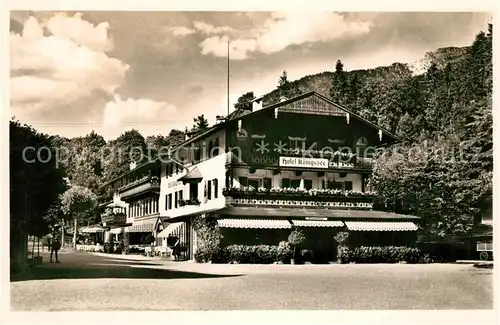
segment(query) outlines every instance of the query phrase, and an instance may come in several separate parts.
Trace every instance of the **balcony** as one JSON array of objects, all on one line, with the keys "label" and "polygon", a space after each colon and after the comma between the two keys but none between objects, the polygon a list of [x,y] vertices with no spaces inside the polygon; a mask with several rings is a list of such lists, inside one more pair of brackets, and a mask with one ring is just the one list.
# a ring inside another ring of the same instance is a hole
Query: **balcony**
[{"label": "balcony", "polygon": [[112,226],[126,226],[127,224],[127,218],[126,213],[122,212],[116,212],[110,211],[108,210],[101,215],[101,220],[103,224],[107,227]]},{"label": "balcony", "polygon": [[150,192],[158,194],[160,193],[160,179],[156,176],[147,176],[119,188],[118,191],[120,194],[120,198],[125,201],[143,194]]},{"label": "balcony", "polygon": [[248,190],[234,189],[224,189],[223,194],[226,198],[226,205],[251,206],[259,205],[264,206],[295,207],[327,208],[348,209],[372,209],[374,200],[377,194],[370,192],[363,192],[319,189],[305,190],[290,188],[283,188]]}]

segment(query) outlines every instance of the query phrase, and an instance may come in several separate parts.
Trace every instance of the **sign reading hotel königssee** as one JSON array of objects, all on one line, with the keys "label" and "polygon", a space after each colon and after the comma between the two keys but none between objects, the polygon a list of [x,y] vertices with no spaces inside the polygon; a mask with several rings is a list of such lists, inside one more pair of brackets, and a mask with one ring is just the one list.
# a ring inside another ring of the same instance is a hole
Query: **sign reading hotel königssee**
[{"label": "sign reading hotel k\u00f6nigssee", "polygon": [[325,168],[325,169],[329,168],[329,163],[328,159],[322,158],[311,158],[291,157],[285,157],[279,156],[279,167],[291,167],[314,168]]}]

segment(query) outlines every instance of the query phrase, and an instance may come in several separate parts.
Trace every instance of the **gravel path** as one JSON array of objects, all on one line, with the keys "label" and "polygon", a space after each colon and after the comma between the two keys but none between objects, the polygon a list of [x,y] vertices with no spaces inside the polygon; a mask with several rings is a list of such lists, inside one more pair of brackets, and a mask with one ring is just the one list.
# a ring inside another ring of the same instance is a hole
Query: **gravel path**
[{"label": "gravel path", "polygon": [[46,263],[48,255],[44,254],[44,263],[31,274],[21,279],[11,279],[11,307],[13,311],[61,311],[160,310],[239,310],[314,309],[319,310],[360,309],[493,309],[492,270],[474,268],[470,265],[446,264],[411,265],[406,264],[382,265],[232,265],[200,264],[189,262],[175,262],[140,256],[111,255],[76,252],[63,252],[60,257],[61,264]]}]

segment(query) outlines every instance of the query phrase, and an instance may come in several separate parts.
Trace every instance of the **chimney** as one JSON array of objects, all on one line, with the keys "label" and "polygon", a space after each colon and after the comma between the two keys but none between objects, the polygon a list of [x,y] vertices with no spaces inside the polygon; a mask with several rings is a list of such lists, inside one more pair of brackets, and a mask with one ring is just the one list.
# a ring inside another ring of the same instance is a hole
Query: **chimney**
[{"label": "chimney", "polygon": [[137,165],[135,161],[131,161],[133,162],[130,162],[129,166],[130,170],[131,170],[135,169]]},{"label": "chimney", "polygon": [[289,99],[285,96],[281,96],[279,99],[279,102],[283,102]]},{"label": "chimney", "polygon": [[258,111],[259,110],[263,108],[263,97],[259,97],[252,101],[252,112]]}]

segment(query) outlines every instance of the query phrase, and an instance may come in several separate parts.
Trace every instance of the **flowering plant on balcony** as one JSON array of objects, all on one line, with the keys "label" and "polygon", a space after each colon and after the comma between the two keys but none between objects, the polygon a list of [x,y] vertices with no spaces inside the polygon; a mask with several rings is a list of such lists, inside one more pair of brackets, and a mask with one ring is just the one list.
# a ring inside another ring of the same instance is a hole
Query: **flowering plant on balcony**
[{"label": "flowering plant on balcony", "polygon": [[150,183],[154,186],[160,186],[160,180],[158,176],[152,176],[150,179]]},{"label": "flowering plant on balcony", "polygon": [[198,206],[202,203],[197,199],[188,199],[184,200],[178,200],[178,203],[180,207],[182,207],[188,205],[196,205]]},{"label": "flowering plant on balcony", "polygon": [[352,190],[344,191],[340,189],[310,189],[308,190],[300,188],[270,188],[272,189],[260,188],[256,189],[252,187],[251,188],[245,187],[242,189],[233,187],[229,189],[223,189],[223,194],[229,196],[237,194],[257,194],[284,195],[288,195],[293,196],[297,195],[304,196],[343,196],[348,197],[363,196],[367,197],[372,196],[376,196],[376,193],[367,191],[368,192],[364,192],[356,191]]}]

